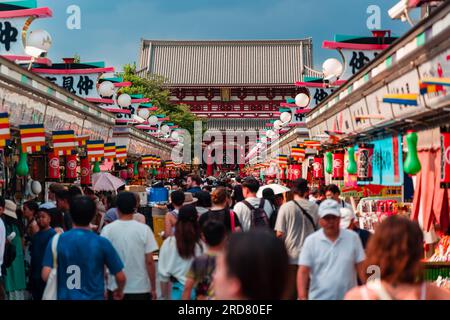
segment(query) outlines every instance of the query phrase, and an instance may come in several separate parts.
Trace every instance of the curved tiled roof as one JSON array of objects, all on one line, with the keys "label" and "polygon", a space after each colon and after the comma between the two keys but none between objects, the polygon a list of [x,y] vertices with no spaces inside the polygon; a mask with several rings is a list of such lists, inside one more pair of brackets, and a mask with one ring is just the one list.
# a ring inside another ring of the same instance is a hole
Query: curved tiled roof
[{"label": "curved tiled roof", "polygon": [[267,122],[269,122],[268,118],[264,119],[257,119],[253,118],[243,119],[238,119],[232,118],[234,119],[208,119],[206,125],[207,130],[219,130],[223,131],[228,130],[259,130],[265,127]]},{"label": "curved tiled roof", "polygon": [[149,75],[156,74],[163,76],[168,80],[168,85],[231,85],[268,84],[272,85],[283,84],[292,84],[302,79],[303,65],[312,66],[312,39],[307,39],[285,40],[257,40],[217,41],[164,41],[142,40],[139,64],[138,69]]}]

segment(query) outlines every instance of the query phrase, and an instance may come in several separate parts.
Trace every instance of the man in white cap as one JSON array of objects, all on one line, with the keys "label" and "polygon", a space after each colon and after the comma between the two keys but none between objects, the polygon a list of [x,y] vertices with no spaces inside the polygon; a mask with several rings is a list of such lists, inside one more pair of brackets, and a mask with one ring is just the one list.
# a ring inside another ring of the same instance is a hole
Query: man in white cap
[{"label": "man in white cap", "polygon": [[357,233],[360,238],[361,241],[364,249],[366,248],[367,244],[368,241],[371,235],[369,231],[362,229],[359,228],[356,220],[356,216],[353,210],[348,208],[341,208],[340,210],[341,214],[341,218],[340,225],[341,229],[347,229],[352,230]]},{"label": "man in white cap", "polygon": [[365,283],[366,277],[362,264],[365,258],[364,250],[357,234],[349,230],[344,230],[340,228],[340,205],[335,201],[330,199],[323,201],[319,207],[319,223],[322,228],[311,235],[306,239],[300,254],[299,263],[299,269],[297,277],[298,297],[301,300],[342,300],[347,292],[357,285],[357,274]]}]

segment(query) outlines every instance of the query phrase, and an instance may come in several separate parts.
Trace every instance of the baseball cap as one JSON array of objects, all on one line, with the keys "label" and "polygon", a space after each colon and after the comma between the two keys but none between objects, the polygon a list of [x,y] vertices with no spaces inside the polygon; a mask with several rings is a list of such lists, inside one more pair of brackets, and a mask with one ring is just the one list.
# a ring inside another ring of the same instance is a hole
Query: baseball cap
[{"label": "baseball cap", "polygon": [[341,215],[340,228],[345,229],[347,229],[349,226],[352,220],[353,220],[357,217],[356,216],[352,209],[346,208],[341,208],[340,211]]},{"label": "baseball cap", "polygon": [[340,209],[339,205],[335,200],[327,199],[320,204],[318,212],[319,213],[319,217],[322,218],[326,216],[327,215],[333,215],[337,217],[341,217]]}]

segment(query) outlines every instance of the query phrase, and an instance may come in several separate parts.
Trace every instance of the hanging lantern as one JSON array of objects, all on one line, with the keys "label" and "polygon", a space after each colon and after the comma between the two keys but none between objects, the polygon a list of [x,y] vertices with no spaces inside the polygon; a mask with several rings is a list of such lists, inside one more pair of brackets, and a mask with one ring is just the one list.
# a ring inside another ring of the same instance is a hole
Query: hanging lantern
[{"label": "hanging lantern", "polygon": [[338,150],[333,153],[333,169],[332,178],[335,180],[343,180],[344,178],[344,157],[345,153],[344,150]]},{"label": "hanging lantern", "polygon": [[417,174],[421,170],[421,166],[417,151],[417,139],[418,141],[417,133],[412,131],[408,131],[406,137],[406,138],[408,149],[407,155],[405,159],[404,166],[404,172],[408,174],[413,175]]},{"label": "hanging lantern", "polygon": [[136,161],[134,164],[133,169],[133,176],[136,177],[139,175],[139,169],[138,171],[139,162]]},{"label": "hanging lantern", "polygon": [[146,172],[145,168],[141,165],[139,166],[138,167],[138,174],[139,178],[145,178],[146,176]]},{"label": "hanging lantern", "polygon": [[127,166],[127,179],[133,179],[134,167],[133,163],[128,163]]},{"label": "hanging lantern", "polygon": [[59,179],[60,177],[60,164],[59,157],[58,153],[53,152],[49,154],[48,171],[48,178],[51,179]]},{"label": "hanging lantern", "polygon": [[373,179],[372,174],[373,168],[372,164],[372,160],[374,148],[374,144],[359,144],[358,147],[357,171],[357,181],[361,182],[362,181],[372,181]]},{"label": "hanging lantern", "polygon": [[86,186],[90,185],[91,183],[91,179],[90,162],[88,158],[86,157],[80,159],[81,175],[81,182],[80,180],[81,185]]},{"label": "hanging lantern", "polygon": [[323,165],[324,161],[323,156],[315,156],[314,159],[312,166],[313,170],[313,177],[316,179],[323,179],[324,177]]},{"label": "hanging lantern", "polygon": [[450,132],[449,128],[441,128],[441,169],[441,188],[443,188],[450,187]]},{"label": "hanging lantern", "polygon": [[20,151],[20,156],[19,161],[16,168],[16,175],[20,177],[25,177],[28,175],[29,169],[27,162],[27,153],[22,152],[21,148]]},{"label": "hanging lantern", "polygon": [[333,157],[331,152],[326,152],[325,157],[326,159],[325,170],[328,174],[332,174],[333,172]]},{"label": "hanging lantern", "polygon": [[357,172],[357,165],[355,159],[355,152],[354,147],[350,147],[347,149],[348,155],[348,164],[346,169],[349,174],[356,174]]},{"label": "hanging lantern", "polygon": [[302,166],[298,164],[293,164],[291,170],[291,179],[294,180],[301,178]]},{"label": "hanging lantern", "polygon": [[101,171],[100,166],[100,162],[98,161],[96,161],[93,168],[92,172],[95,173],[100,173]]},{"label": "hanging lantern", "polygon": [[126,169],[122,169],[119,174],[120,178],[124,180],[127,180],[128,176],[128,170]]},{"label": "hanging lantern", "polygon": [[77,156],[75,155],[66,156],[66,158],[65,175],[66,179],[76,179],[77,177]]}]

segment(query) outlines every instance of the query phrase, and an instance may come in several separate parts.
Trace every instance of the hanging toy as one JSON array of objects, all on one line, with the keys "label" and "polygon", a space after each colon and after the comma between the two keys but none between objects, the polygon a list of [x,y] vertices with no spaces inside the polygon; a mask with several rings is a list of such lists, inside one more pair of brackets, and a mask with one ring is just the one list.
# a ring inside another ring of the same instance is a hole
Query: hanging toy
[{"label": "hanging toy", "polygon": [[20,156],[19,161],[16,168],[16,175],[20,177],[25,177],[27,176],[29,172],[29,168],[27,162],[27,153],[22,152],[22,150],[20,147]]},{"label": "hanging toy", "polygon": [[347,170],[348,174],[356,174],[357,172],[357,164],[355,158],[355,152],[354,147],[350,147],[347,149],[348,155],[348,161]]},{"label": "hanging toy", "polygon": [[412,131],[408,131],[406,137],[406,138],[408,149],[407,155],[404,164],[404,172],[410,175],[414,175],[421,171],[421,165],[418,157],[417,148],[417,139],[418,141],[417,133]]},{"label": "hanging toy", "polygon": [[101,172],[100,165],[99,161],[96,161],[93,168],[92,172],[95,173],[99,173]]},{"label": "hanging toy", "polygon": [[138,176],[139,172],[138,168],[139,162],[136,161],[134,164],[133,172],[133,176],[135,177]]},{"label": "hanging toy", "polygon": [[331,152],[326,152],[325,156],[326,160],[326,171],[328,174],[332,174],[333,170],[333,156]]}]

